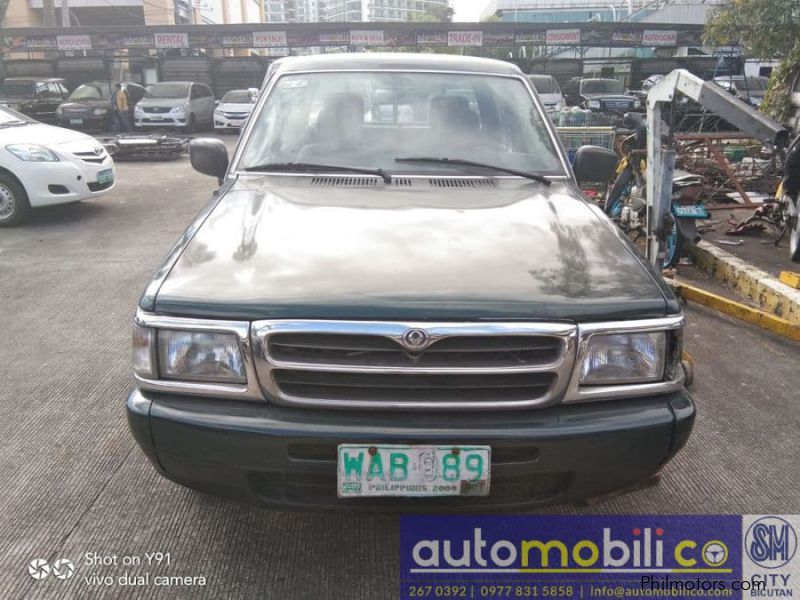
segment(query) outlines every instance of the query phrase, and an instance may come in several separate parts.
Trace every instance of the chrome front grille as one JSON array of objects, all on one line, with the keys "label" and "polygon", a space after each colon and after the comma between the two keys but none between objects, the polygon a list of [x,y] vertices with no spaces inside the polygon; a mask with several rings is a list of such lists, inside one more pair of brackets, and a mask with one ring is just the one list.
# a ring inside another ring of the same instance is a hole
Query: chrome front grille
[{"label": "chrome front grille", "polygon": [[633,101],[627,100],[606,100],[602,102],[606,108],[610,110],[623,111],[632,109],[634,104]]},{"label": "chrome front grille", "polygon": [[89,151],[75,152],[73,154],[85,162],[95,164],[101,164],[106,160],[107,154],[105,150],[102,150],[99,154],[93,151]]},{"label": "chrome front grille", "polygon": [[[576,327],[568,324],[512,323],[418,323],[310,321],[265,321],[253,324],[252,334],[256,367],[262,389],[275,402],[291,405],[343,408],[493,409],[539,406],[555,402],[564,392],[574,363]],[[418,339],[409,339],[409,331]]]},{"label": "chrome front grille", "polygon": [[557,361],[564,347],[560,338],[536,336],[462,336],[443,338],[430,344],[423,352],[410,352],[394,339],[387,337],[360,335],[333,334],[279,333],[270,337],[268,344],[269,356],[281,362],[295,362],[324,365],[413,368],[418,367],[449,368],[515,367],[522,365],[534,365],[551,364]]}]

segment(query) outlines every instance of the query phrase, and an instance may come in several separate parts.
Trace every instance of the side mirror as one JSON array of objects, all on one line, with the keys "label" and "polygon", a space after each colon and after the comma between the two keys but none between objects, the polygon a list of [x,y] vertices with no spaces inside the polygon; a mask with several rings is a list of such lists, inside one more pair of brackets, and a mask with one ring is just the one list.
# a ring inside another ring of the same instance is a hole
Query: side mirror
[{"label": "side mirror", "polygon": [[577,150],[573,165],[573,170],[578,184],[581,186],[592,183],[608,183],[614,178],[616,170],[616,166],[619,160],[617,155],[614,151],[604,148],[596,146],[582,146]]},{"label": "side mirror", "polygon": [[199,172],[210,176],[217,177],[219,183],[222,183],[229,163],[227,149],[222,141],[214,138],[196,138],[190,141],[189,148],[190,161],[193,168]]}]

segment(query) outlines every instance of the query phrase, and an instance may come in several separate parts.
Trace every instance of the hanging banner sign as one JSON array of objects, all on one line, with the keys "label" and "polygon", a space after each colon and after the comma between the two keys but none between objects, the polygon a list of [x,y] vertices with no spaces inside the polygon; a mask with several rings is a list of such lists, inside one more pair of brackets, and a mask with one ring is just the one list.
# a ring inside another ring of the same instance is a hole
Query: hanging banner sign
[{"label": "hanging banner sign", "polygon": [[92,50],[92,41],[90,35],[60,35],[56,37],[57,43],[57,49],[62,51],[85,50]]},{"label": "hanging banner sign", "polygon": [[645,30],[642,34],[642,46],[663,46],[672,47],[677,46],[678,38],[678,32],[675,30]]},{"label": "hanging banner sign", "polygon": [[580,45],[581,41],[581,30],[576,28],[574,29],[565,29],[547,30],[545,43],[548,45],[560,46],[571,45]]},{"label": "hanging banner sign", "polygon": [[455,47],[478,47],[483,46],[483,31],[448,31],[448,46]]},{"label": "hanging banner sign", "polygon": [[427,46],[444,46],[448,45],[448,36],[446,32],[423,32],[417,34],[416,39],[418,45]]},{"label": "hanging banner sign", "polygon": [[253,45],[257,48],[280,47],[287,47],[288,45],[287,35],[285,31],[262,31],[262,32],[253,32]]},{"label": "hanging banner sign", "polygon": [[323,45],[328,44],[340,44],[345,45],[349,44],[349,36],[348,32],[323,32],[319,34],[319,43]]},{"label": "hanging banner sign", "polygon": [[154,39],[155,47],[159,49],[173,49],[188,48],[189,44],[188,33],[165,33],[159,32],[154,34]]},{"label": "hanging banner sign", "polygon": [[350,30],[350,45],[357,46],[365,46],[376,45],[380,46],[385,44],[384,35],[384,30]]}]

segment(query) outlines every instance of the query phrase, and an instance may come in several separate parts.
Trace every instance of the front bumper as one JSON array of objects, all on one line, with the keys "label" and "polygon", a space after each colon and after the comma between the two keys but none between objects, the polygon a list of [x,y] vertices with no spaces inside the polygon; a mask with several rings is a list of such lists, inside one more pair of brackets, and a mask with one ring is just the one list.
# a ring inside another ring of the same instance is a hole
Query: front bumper
[{"label": "front bumper", "polygon": [[188,117],[185,113],[177,115],[171,113],[155,114],[151,114],[145,113],[144,115],[138,114],[135,117],[135,125],[137,128],[176,127],[182,127],[186,126]]},{"label": "front bumper", "polygon": [[[440,510],[475,509],[521,509],[588,498],[635,485],[653,475],[684,445],[693,427],[695,408],[686,390],[660,396],[552,407],[544,410],[458,414],[327,411],[283,408],[264,403],[240,402],[144,392],[135,387],[127,399],[128,422],[134,437],[158,470],[166,477],[185,486],[220,495],[287,508]],[[338,499],[336,494],[337,444],[348,443],[487,444],[492,447],[492,479],[489,497]]]},{"label": "front bumper", "polygon": [[248,118],[232,118],[216,113],[214,115],[214,128],[219,130],[228,129],[242,129],[246,124]]},{"label": "front bumper", "polygon": [[108,129],[109,113],[99,116],[83,114],[75,117],[63,116],[59,116],[57,119],[59,127],[87,132],[101,132]]},{"label": "front bumper", "polygon": [[[91,163],[78,159],[63,159],[57,162],[47,163],[27,163],[15,172],[25,188],[30,204],[33,208],[75,202],[102,195],[113,189],[116,178],[113,160],[107,155],[102,163]],[[111,169],[114,178],[109,182],[98,183],[99,172]]]}]

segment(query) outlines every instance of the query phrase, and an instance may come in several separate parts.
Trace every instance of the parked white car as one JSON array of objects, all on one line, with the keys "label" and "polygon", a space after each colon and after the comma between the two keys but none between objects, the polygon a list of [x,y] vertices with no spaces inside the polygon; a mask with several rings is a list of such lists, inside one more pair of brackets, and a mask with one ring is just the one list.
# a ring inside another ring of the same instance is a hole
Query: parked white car
[{"label": "parked white car", "polygon": [[76,202],[103,194],[114,188],[115,174],[113,160],[98,141],[83,133],[40,123],[20,113],[5,107],[0,107],[0,227],[20,224],[28,215],[31,208]]},{"label": "parked white car", "polygon": [[257,94],[257,90],[247,89],[231,90],[223,96],[214,113],[214,126],[215,130],[238,129],[242,128],[246,123],[255,105]]},{"label": "parked white car", "polygon": [[546,75],[535,74],[528,77],[536,90],[546,109],[550,113],[557,112],[566,106],[564,97],[557,81],[552,75]]},{"label": "parked white car", "polygon": [[142,128],[165,127],[181,128],[187,131],[193,131],[202,126],[211,126],[215,107],[215,98],[210,88],[203,83],[174,81],[153,84],[149,89],[147,95],[136,104],[134,111],[135,126]]}]

